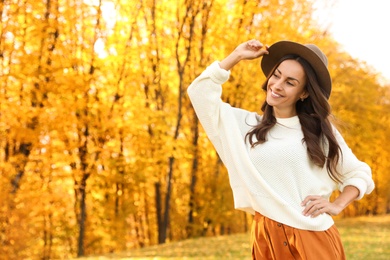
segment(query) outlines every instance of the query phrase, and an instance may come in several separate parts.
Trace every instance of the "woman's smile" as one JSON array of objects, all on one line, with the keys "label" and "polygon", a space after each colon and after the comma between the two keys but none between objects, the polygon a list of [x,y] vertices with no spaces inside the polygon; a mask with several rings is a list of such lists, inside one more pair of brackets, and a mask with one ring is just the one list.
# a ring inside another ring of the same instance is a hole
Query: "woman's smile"
[{"label": "woman's smile", "polygon": [[279,98],[284,97],[282,95],[275,92],[271,89],[270,88],[271,92],[271,96],[274,98]]}]

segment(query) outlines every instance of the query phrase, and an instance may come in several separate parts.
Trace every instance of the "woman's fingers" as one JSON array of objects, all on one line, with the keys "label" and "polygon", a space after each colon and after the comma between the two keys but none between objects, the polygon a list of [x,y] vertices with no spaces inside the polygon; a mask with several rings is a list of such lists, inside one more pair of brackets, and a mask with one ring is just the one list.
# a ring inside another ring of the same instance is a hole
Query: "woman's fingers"
[{"label": "woman's fingers", "polygon": [[249,59],[249,60],[258,58],[264,55],[264,54],[268,54],[268,50],[267,46],[263,47],[265,46],[259,41],[254,39],[243,43],[238,46],[235,51],[239,56],[242,59]]},{"label": "woman's fingers", "polygon": [[254,50],[258,50],[262,48],[263,46],[263,45],[260,41],[256,40],[251,40],[247,42],[247,45],[248,47],[253,49]]},{"label": "woman's fingers", "polygon": [[328,213],[329,206],[330,202],[324,199],[323,197],[319,196],[307,196],[301,204],[302,206],[306,206],[302,212],[303,215],[308,216],[315,217],[319,215],[324,213]]}]

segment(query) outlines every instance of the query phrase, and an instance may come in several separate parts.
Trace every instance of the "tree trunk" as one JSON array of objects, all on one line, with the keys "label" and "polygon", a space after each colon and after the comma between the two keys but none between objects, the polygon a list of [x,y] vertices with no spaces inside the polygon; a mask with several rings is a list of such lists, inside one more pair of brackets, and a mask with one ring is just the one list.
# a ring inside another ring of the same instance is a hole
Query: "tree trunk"
[{"label": "tree trunk", "polygon": [[[82,144],[79,147],[79,155],[81,167],[81,171],[82,175],[79,181],[75,180],[76,188],[76,199],[79,204],[79,219],[78,217],[79,232],[77,250],[77,257],[84,256],[84,249],[85,229],[85,225],[87,216],[86,209],[86,195],[87,181],[90,175],[88,167],[88,162],[87,158],[88,154],[88,148],[87,141],[89,137],[89,126],[85,124],[84,129],[79,132],[81,132],[80,136],[80,140],[84,140]],[[85,118],[87,118],[88,114],[87,108],[86,110],[85,108],[84,113]]]},{"label": "tree trunk", "polygon": [[162,209],[161,200],[162,202],[161,193],[161,184],[157,182],[155,184],[155,191],[156,207],[156,211],[157,217],[156,215],[157,220],[158,232],[158,244],[161,244],[165,242],[164,235],[163,237],[164,231],[163,233],[164,228],[162,218],[163,220],[162,213]]},{"label": "tree trunk", "polygon": [[85,229],[85,225],[87,216],[86,207],[86,187],[87,179],[88,179],[87,175],[84,175],[79,185],[78,192],[79,190],[79,209],[80,211],[79,228],[78,246],[77,255],[79,257],[84,256],[84,247]]},{"label": "tree trunk", "polygon": [[30,143],[21,143],[17,152],[17,154],[21,154],[23,156],[23,160],[21,160],[16,166],[15,165],[17,174],[15,175],[11,181],[12,187],[11,193],[16,193],[20,186],[20,182],[25,172],[25,170],[24,169],[28,161],[29,156],[32,148],[32,143],[28,142]]},{"label": "tree trunk", "polygon": [[195,234],[193,229],[194,223],[195,196],[195,189],[197,181],[198,161],[198,140],[199,136],[198,119],[195,113],[195,111],[193,111],[193,125],[192,129],[193,133],[193,143],[192,141],[193,149],[193,158],[191,172],[190,194],[189,205],[188,222],[186,230],[187,230],[187,236],[188,238]]}]

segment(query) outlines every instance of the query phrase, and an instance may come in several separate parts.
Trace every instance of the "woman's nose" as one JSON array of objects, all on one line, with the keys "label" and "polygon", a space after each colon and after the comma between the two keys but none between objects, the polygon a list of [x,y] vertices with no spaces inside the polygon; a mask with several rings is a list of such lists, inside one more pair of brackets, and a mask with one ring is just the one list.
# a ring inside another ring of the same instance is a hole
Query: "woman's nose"
[{"label": "woman's nose", "polygon": [[281,80],[277,80],[279,81],[274,82],[274,88],[278,89],[282,89],[283,82]]}]

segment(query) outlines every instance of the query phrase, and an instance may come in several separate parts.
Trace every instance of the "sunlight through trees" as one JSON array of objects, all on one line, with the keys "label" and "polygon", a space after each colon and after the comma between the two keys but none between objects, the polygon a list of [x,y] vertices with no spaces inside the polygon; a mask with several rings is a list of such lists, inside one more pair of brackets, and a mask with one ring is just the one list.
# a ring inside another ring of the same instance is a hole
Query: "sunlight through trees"
[{"label": "sunlight through trees", "polygon": [[[320,46],[328,55],[334,86],[331,102],[340,130],[360,159],[370,164],[377,187],[372,195],[351,205],[344,214],[349,216],[390,213],[389,113],[389,86],[381,86],[369,68],[338,50],[338,44],[325,32],[320,30],[312,18],[313,9],[310,1],[246,1],[200,0],[180,1],[79,0],[63,1],[4,0],[0,4],[0,74],[1,78],[0,97],[0,254],[10,259],[56,259],[120,251],[192,237],[209,236],[248,231],[252,217],[233,209],[233,202],[226,171],[199,123],[185,93],[189,84],[211,62],[222,58],[239,43],[255,37],[268,45],[279,40],[288,39],[301,42],[313,42]],[[233,77],[226,84],[223,98],[235,105],[258,112],[263,97],[259,87],[264,79],[260,72],[258,60],[237,66]]]}]

